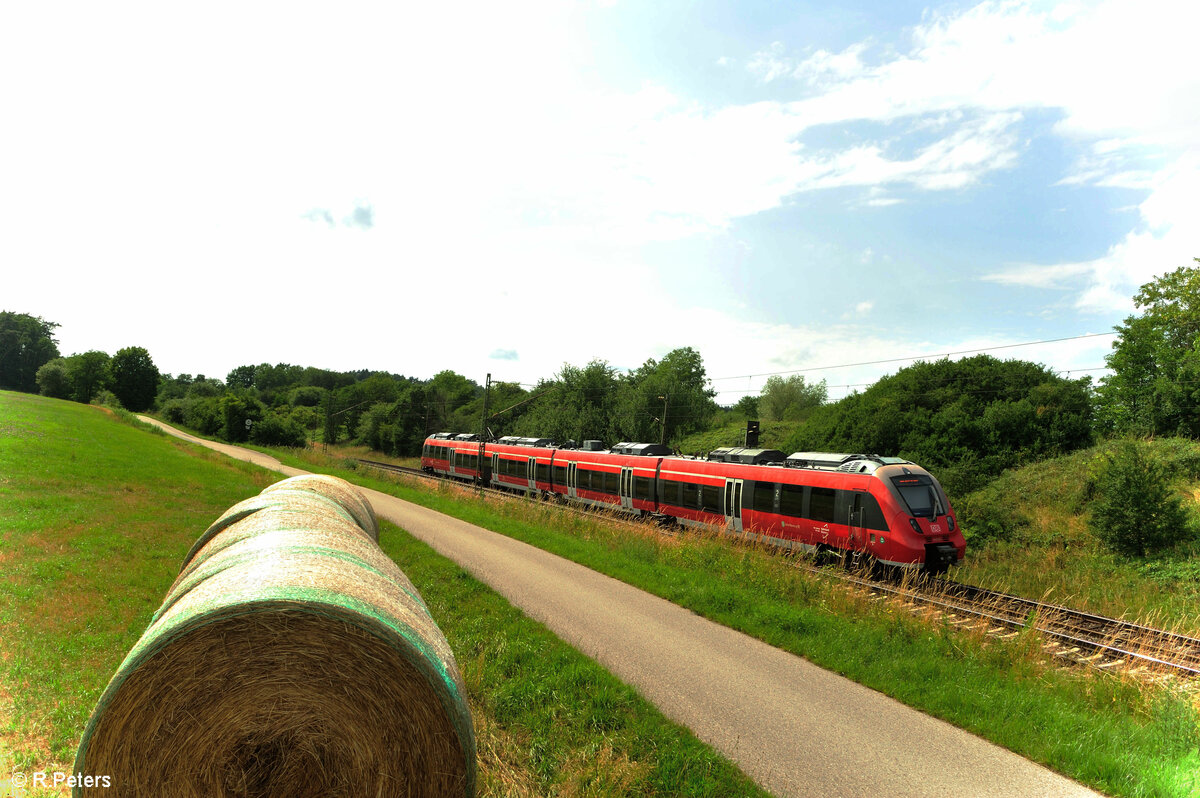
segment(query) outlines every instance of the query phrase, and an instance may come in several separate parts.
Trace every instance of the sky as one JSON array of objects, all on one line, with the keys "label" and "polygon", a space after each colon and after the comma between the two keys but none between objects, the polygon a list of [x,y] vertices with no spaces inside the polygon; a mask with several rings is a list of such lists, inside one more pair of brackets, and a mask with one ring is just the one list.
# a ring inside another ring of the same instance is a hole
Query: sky
[{"label": "sky", "polygon": [[162,372],[223,377],[237,365],[281,362],[339,370],[374,369],[426,379],[444,369],[528,385],[597,358],[624,370],[687,345],[699,350],[722,405],[759,392],[770,373],[826,380],[834,400],[913,361],[980,352],[1035,361],[1064,374],[1095,377],[1139,286],[1200,256],[1200,74],[1192,57],[1200,5],[1149,0],[954,3],[655,0],[586,2],[512,3],[6,3],[0,14],[0,308],[54,321],[62,354],[143,346]]}]

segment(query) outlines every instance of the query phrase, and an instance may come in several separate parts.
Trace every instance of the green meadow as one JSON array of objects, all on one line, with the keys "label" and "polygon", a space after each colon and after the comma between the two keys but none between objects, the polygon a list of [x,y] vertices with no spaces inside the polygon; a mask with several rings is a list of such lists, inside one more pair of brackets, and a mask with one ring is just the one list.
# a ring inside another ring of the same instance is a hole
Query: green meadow
[{"label": "green meadow", "polygon": [[[170,438],[97,408],[17,393],[0,392],[0,657],[0,773],[69,770],[79,738],[96,700],[164,597],[194,539],[227,508],[282,477]],[[457,656],[469,693],[478,739],[481,796],[600,795],[763,795],[737,768],[669,720],[608,672],[564,643],[454,565],[392,525],[384,523],[381,544],[419,588]]]}]

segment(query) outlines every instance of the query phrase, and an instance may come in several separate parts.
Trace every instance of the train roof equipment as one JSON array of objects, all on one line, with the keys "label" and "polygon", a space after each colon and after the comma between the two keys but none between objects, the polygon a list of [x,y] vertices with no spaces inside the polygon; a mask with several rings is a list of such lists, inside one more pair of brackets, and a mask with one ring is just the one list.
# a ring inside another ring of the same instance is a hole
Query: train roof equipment
[{"label": "train roof equipment", "polygon": [[453,440],[460,442],[475,442],[479,440],[478,434],[465,433],[454,435]]},{"label": "train roof equipment", "polygon": [[524,437],[516,436],[504,436],[497,439],[496,443],[504,445],[532,447],[551,447],[555,444],[551,439],[545,438]]},{"label": "train roof equipment", "polygon": [[609,451],[614,454],[638,456],[668,456],[674,453],[671,448],[660,444],[644,443],[622,442],[613,446]]},{"label": "train roof equipment", "polygon": [[911,464],[907,459],[896,457],[884,457],[873,454],[849,454],[814,452],[797,452],[788,456],[784,462],[785,466],[792,468],[802,468],[818,470],[858,473],[873,473],[878,468],[885,465]]},{"label": "train roof equipment", "polygon": [[775,449],[763,449],[740,447],[722,447],[710,452],[707,459],[712,461],[756,465],[771,464],[777,464],[785,461],[785,456],[782,451]]}]

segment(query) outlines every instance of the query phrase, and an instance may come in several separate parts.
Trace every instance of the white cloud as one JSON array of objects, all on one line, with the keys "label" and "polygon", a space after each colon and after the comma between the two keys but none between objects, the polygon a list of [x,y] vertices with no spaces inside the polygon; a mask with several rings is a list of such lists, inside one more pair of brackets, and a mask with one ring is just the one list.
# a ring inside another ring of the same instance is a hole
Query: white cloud
[{"label": "white cloud", "polygon": [[799,62],[779,43],[757,54],[748,68],[766,82],[791,77],[819,90],[788,108],[811,125],[858,120],[907,121],[915,131],[931,120],[955,130],[910,161],[885,162],[876,144],[844,150],[837,158],[848,166],[838,171],[846,182],[880,182],[905,176],[921,189],[934,190],[966,186],[991,170],[1012,166],[1019,153],[1010,115],[1045,108],[1062,114],[1054,129],[1058,135],[1091,148],[1057,184],[1133,188],[1151,192],[1140,208],[1143,225],[1131,231],[1104,256],[1085,263],[1018,266],[986,277],[993,282],[1050,287],[1069,277],[1083,277],[1086,285],[1077,302],[1079,309],[1108,312],[1131,308],[1129,297],[1139,284],[1189,261],[1196,248],[1193,235],[1200,175],[1200,75],[1193,65],[1191,35],[1200,19],[1200,7],[1163,1],[1107,0],[1048,6],[1030,2],[984,2],[962,13],[936,13],[912,31],[912,50],[866,66],[864,42],[846,49],[836,61],[823,52]]}]

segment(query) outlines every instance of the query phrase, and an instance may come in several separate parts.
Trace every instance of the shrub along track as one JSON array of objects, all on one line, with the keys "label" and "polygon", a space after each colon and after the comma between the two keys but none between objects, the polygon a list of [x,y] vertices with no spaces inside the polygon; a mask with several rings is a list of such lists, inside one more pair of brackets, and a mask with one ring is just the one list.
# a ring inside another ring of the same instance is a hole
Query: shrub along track
[{"label": "shrub along track", "polygon": [[[1044,651],[1061,661],[1108,671],[1122,671],[1139,678],[1153,680],[1169,676],[1200,677],[1200,639],[1116,619],[1108,618],[940,578],[872,577],[859,568],[859,573],[838,573],[798,563],[802,567],[841,580],[867,592],[873,598],[899,601],[917,612],[965,630],[975,630],[1004,639],[1016,637],[1029,628],[1041,635]],[[461,485],[461,481],[449,480],[418,469],[358,458],[362,465],[412,476]],[[600,515],[581,506],[563,505],[573,511],[589,515]],[[512,492],[483,487],[486,493],[512,497]],[[606,519],[626,524],[642,523],[605,514]]]}]

